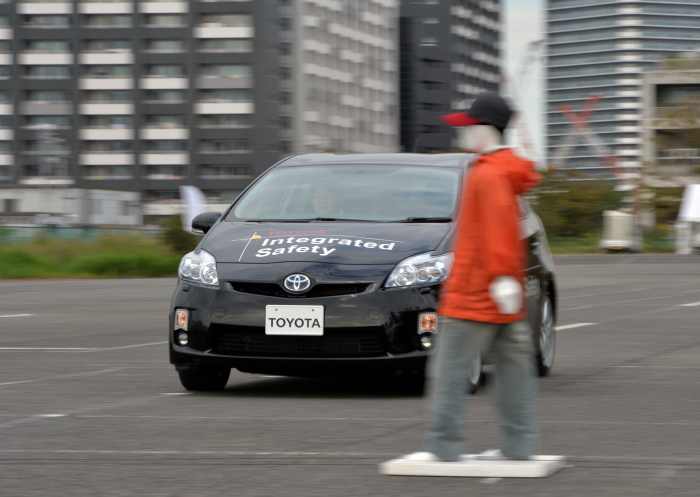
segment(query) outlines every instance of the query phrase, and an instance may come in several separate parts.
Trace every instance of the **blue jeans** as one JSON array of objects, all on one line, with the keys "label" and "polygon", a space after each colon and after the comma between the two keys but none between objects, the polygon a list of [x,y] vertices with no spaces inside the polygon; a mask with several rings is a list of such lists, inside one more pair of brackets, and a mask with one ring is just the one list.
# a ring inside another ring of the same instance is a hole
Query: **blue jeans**
[{"label": "blue jeans", "polygon": [[502,452],[506,457],[514,459],[526,459],[535,453],[537,436],[535,406],[537,383],[535,372],[533,343],[529,324],[525,321],[504,325],[489,324],[441,317],[436,349],[430,359],[428,368],[432,418],[430,430],[426,437],[425,449],[445,461],[457,461],[464,450],[464,409],[469,367],[479,353],[491,352],[495,362],[497,407],[499,412],[503,437]]}]

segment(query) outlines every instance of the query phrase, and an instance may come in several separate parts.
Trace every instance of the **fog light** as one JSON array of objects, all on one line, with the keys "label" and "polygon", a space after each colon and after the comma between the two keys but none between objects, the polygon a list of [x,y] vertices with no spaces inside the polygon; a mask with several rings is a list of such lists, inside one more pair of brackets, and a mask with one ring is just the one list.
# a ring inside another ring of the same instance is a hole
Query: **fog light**
[{"label": "fog light", "polygon": [[418,333],[419,335],[436,333],[438,330],[438,317],[437,313],[433,312],[425,312],[418,315]]},{"label": "fog light", "polygon": [[432,334],[425,334],[420,337],[420,341],[421,345],[424,350],[429,350],[432,348],[433,344],[433,338]]},{"label": "fog light", "polygon": [[184,346],[188,345],[189,341],[188,333],[185,331],[181,331],[177,333],[177,341],[180,346]]},{"label": "fog light", "polygon": [[174,324],[175,330],[179,330],[188,331],[189,323],[189,311],[186,309],[175,309],[175,315]]}]

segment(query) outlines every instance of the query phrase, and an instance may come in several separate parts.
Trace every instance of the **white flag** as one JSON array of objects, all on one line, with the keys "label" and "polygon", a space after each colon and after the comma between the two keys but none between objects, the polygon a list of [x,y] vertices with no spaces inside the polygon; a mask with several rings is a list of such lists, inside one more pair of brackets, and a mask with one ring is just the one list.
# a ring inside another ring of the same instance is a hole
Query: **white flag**
[{"label": "white flag", "polygon": [[192,222],[195,217],[206,211],[206,200],[201,190],[196,187],[187,185],[189,186],[180,186],[180,194],[183,205],[182,218],[183,230],[190,232],[192,231]]}]

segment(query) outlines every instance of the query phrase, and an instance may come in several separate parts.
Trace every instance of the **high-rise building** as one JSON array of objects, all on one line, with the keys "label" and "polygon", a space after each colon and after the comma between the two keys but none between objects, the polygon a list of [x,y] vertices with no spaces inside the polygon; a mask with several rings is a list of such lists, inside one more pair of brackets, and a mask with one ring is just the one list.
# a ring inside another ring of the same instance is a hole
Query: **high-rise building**
[{"label": "high-rise building", "polygon": [[367,0],[348,2],[333,0],[98,0],[0,1],[0,187],[109,189],[141,192],[146,216],[175,213],[180,184],[198,185],[212,202],[228,202],[256,176],[284,154],[302,150],[391,151],[398,149],[396,46],[398,42],[398,3],[394,0]]},{"label": "high-rise building", "polygon": [[398,0],[297,0],[282,2],[289,5],[282,20],[287,46],[283,44],[285,56],[282,61],[283,85],[289,88],[293,111],[289,121],[285,120],[283,128],[292,130],[293,151],[368,152],[396,152],[399,146],[398,117]]},{"label": "high-rise building", "polygon": [[[638,172],[642,157],[642,96],[643,74],[654,68],[659,60],[672,54],[700,49],[700,0],[665,2],[626,0],[611,1],[595,0],[548,0],[546,9],[547,51],[547,157],[550,162],[563,162],[552,166],[575,168],[594,176],[613,177],[613,164],[605,159],[608,153],[615,157],[621,172]],[[588,128],[596,135],[594,148],[584,138],[571,143],[567,135],[572,134],[571,112],[567,118],[566,108],[587,120]],[[588,108],[593,109],[588,117],[584,111]],[[575,144],[570,148],[566,148],[567,143]]]},{"label": "high-rise building", "polygon": [[440,124],[440,115],[455,109],[465,109],[476,95],[485,91],[498,91],[501,83],[501,0],[406,0],[401,2],[400,37],[401,105],[401,146],[404,151],[437,152],[451,149],[454,144],[454,130]]}]

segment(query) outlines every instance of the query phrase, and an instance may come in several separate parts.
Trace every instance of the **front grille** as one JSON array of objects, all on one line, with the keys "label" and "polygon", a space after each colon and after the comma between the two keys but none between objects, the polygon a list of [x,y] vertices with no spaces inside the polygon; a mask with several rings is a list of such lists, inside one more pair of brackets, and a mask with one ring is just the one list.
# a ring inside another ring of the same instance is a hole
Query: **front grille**
[{"label": "front grille", "polygon": [[225,355],[269,357],[301,357],[324,358],[357,357],[374,357],[386,355],[386,339],[382,327],[360,328],[335,328],[325,329],[324,336],[318,337],[290,336],[266,336],[263,328],[213,325],[212,330],[214,344],[213,353]]},{"label": "front grille", "polygon": [[308,292],[301,294],[291,294],[287,292],[279,285],[275,283],[235,282],[230,282],[232,289],[239,292],[244,293],[285,298],[312,298],[337,296],[357,294],[365,292],[369,287],[371,283],[352,283],[348,284],[344,283],[326,283],[318,284],[311,288]]}]

